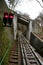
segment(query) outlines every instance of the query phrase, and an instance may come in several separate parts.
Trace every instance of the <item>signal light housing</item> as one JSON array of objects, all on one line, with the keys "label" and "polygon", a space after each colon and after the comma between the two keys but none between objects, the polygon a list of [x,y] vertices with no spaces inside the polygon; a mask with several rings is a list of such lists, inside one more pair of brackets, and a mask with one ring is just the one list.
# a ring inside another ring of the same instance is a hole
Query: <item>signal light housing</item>
[{"label": "signal light housing", "polygon": [[13,16],[14,18],[13,13],[9,13],[9,18],[13,18]]},{"label": "signal light housing", "polygon": [[[6,23],[8,26],[10,25],[11,26],[13,19],[14,15],[13,17],[13,13],[11,13],[10,11],[9,16],[7,12],[5,12],[3,18],[3,22],[6,27]],[[8,23],[9,24],[7,24],[7,23]]]},{"label": "signal light housing", "polygon": [[6,25],[8,20],[8,14],[9,13],[5,12],[3,17],[3,21],[4,25]]},{"label": "signal light housing", "polygon": [[6,11],[4,14],[5,19],[6,18],[8,18],[8,13]]},{"label": "signal light housing", "polygon": [[13,13],[9,13],[8,21],[9,25],[11,25],[13,20],[13,16],[14,18]]},{"label": "signal light housing", "polygon": [[6,18],[8,18],[8,15],[3,16]]}]

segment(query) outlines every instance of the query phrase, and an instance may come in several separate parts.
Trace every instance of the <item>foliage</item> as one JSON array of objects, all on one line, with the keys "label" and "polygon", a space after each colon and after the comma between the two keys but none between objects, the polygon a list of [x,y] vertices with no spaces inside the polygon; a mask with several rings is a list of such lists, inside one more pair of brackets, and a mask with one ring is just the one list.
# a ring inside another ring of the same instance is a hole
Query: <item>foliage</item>
[{"label": "foliage", "polygon": [[0,17],[0,29],[1,33],[0,31],[1,34],[3,29],[4,30],[3,26],[2,25],[2,21]]}]

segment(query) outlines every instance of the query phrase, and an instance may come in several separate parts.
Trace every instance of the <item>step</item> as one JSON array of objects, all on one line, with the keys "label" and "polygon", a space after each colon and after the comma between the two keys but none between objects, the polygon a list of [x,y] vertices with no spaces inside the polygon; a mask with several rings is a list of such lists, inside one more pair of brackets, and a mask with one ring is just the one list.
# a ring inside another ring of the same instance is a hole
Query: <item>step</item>
[{"label": "step", "polygon": [[18,60],[14,59],[10,59],[9,62],[9,63],[13,63],[18,64]]},{"label": "step", "polygon": [[10,55],[14,56],[18,56],[18,54],[11,53]]},{"label": "step", "polygon": [[18,52],[12,52],[9,54],[18,54]]},{"label": "step", "polygon": [[7,64],[10,65],[17,65],[19,64],[12,63]]},{"label": "step", "polygon": [[18,53],[18,51],[11,51],[11,53]]},{"label": "step", "polygon": [[18,56],[10,56],[10,58],[14,59],[18,59]]},{"label": "step", "polygon": [[18,51],[18,48],[17,50],[15,49],[10,50],[13,51]]}]

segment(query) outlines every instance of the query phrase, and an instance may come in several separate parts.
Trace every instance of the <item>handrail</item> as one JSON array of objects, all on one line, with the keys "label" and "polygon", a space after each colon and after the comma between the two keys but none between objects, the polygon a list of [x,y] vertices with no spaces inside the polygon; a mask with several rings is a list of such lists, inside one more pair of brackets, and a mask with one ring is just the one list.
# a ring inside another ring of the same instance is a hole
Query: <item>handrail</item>
[{"label": "handrail", "polygon": [[43,42],[43,40],[35,34],[36,33],[30,32],[35,36],[39,39],[39,40]]}]

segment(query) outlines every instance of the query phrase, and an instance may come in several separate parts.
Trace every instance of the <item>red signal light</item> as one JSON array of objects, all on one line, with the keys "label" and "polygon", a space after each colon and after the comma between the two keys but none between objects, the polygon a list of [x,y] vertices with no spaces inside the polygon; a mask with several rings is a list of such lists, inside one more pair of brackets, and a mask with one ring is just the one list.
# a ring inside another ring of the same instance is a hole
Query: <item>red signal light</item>
[{"label": "red signal light", "polygon": [[8,18],[8,15],[3,16],[6,18]]},{"label": "red signal light", "polygon": [[11,15],[8,17],[13,18],[13,16]]},{"label": "red signal light", "polygon": [[8,12],[4,12],[4,18],[8,18]]}]

